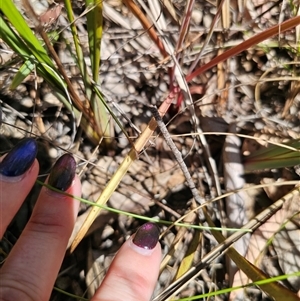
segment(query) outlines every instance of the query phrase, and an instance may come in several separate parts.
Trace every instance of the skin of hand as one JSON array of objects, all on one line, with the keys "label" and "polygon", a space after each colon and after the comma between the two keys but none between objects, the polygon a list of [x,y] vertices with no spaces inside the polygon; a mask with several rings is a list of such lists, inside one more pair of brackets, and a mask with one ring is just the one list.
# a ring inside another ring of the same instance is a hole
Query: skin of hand
[{"label": "skin of hand", "polygon": [[[43,187],[29,221],[17,242],[8,256],[0,271],[0,301],[48,301],[65,254],[68,241],[75,223],[80,202],[73,198]],[[96,292],[91,301],[137,301],[150,300],[157,280],[161,255],[161,248],[158,240],[159,232],[156,225],[148,223],[139,228],[137,232],[124,243],[114,259],[103,282]],[[22,141],[6,155],[0,157],[0,237],[1,239],[7,227],[37,179],[39,168],[38,162],[35,158],[37,151],[37,144],[33,139],[29,138]],[[71,195],[80,196],[81,192],[81,182],[75,173],[76,165],[74,158],[68,154],[61,157],[55,164],[46,183]]]}]

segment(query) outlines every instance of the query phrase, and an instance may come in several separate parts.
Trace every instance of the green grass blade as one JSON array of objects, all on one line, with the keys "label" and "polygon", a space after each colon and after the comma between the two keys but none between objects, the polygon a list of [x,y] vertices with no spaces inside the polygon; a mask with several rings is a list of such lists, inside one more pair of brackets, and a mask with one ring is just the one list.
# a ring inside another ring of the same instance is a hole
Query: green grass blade
[{"label": "green grass blade", "polygon": [[[91,79],[88,73],[87,67],[84,60],[82,49],[80,45],[80,41],[76,27],[75,20],[72,8],[72,4],[70,0],[65,0],[65,6],[70,24],[76,53],[75,60],[79,68],[82,78],[84,82],[85,94],[91,105],[92,110],[94,114],[96,122],[101,132],[105,137],[111,137],[111,131],[110,131],[108,114],[105,105],[103,105],[104,99],[100,99],[94,92],[92,82],[97,80],[98,82],[100,62],[100,50],[102,34],[102,24],[103,20],[102,15],[102,1],[97,4],[95,0],[86,1],[86,7],[89,11],[87,14],[87,25],[89,41],[90,55],[92,66],[92,75],[93,81]],[[104,139],[105,143],[111,144],[111,139]],[[68,45],[71,53],[72,53],[72,48]]]},{"label": "green grass blade", "polygon": [[[22,80],[26,76],[36,67],[38,74],[42,76],[50,85],[59,96],[59,98],[68,109],[74,112],[75,116],[79,117],[79,112],[71,105],[70,101],[67,100],[66,95],[67,90],[64,82],[60,76],[56,71],[56,69],[50,58],[38,39],[35,37],[20,13],[16,9],[10,0],[6,1],[0,1],[0,7],[6,15],[8,14],[7,19],[12,20],[11,25],[17,24],[17,28],[13,31],[7,21],[0,16],[0,38],[4,40],[13,51],[19,55],[25,62],[18,72],[11,85],[11,89],[15,88]],[[19,38],[21,37],[26,37],[25,40]],[[13,20],[15,16],[16,20]],[[32,39],[30,41],[30,35]]]},{"label": "green grass blade", "polygon": [[[109,107],[104,98],[102,95],[102,94],[97,85],[93,85],[93,90],[96,94],[101,103],[101,104],[104,109],[104,110],[102,109],[99,111],[101,115],[100,117],[104,119],[102,120],[108,120],[107,115],[108,115],[107,112],[110,114],[116,123],[122,131],[128,140],[128,141],[132,141],[131,140],[128,134],[122,125],[118,118],[114,113],[110,107]],[[105,116],[101,117],[103,113],[104,115]],[[112,136],[108,136],[106,137],[110,137]]]},{"label": "green grass blade", "polygon": [[36,58],[39,62],[43,62],[47,64],[52,67],[54,66],[51,60],[46,51],[27,24],[26,22],[11,0],[7,0],[3,1],[0,1],[0,8],[5,15],[16,30],[18,32],[30,51]]},{"label": "green grass blade", "polygon": [[70,0],[65,0],[64,3],[65,3],[65,7],[70,24],[70,28],[72,33],[76,54],[76,60],[83,79],[84,80],[86,80],[87,73],[82,49],[80,45],[79,38],[75,22],[74,13],[73,15],[72,5]]},{"label": "green grass blade", "polygon": [[103,17],[102,13],[103,9],[103,5],[102,1],[94,0],[86,0],[86,6],[87,8],[91,7],[91,10],[87,14],[87,22],[88,36],[90,52],[91,64],[92,64],[93,80],[96,82],[98,82],[100,63],[100,51],[102,35],[103,21]]},{"label": "green grass blade", "polygon": [[[87,14],[87,27],[89,44],[91,64],[92,66],[92,73],[93,81],[98,84],[100,68],[100,60],[101,52],[100,54],[103,25],[103,2],[98,0],[85,0],[86,6],[89,11]],[[111,137],[113,136],[109,122],[109,116],[107,108],[108,107],[101,93],[95,93],[95,89],[91,89],[90,103],[94,113],[96,121],[98,125],[101,129],[106,139],[104,140],[106,144],[110,144],[112,140]],[[88,87],[91,88],[92,86]]]},{"label": "green grass blade", "polygon": [[24,64],[22,65],[13,79],[11,83],[10,88],[12,90],[14,89],[21,84],[26,77],[34,70],[35,66],[30,60],[26,60]]},{"label": "green grass blade", "polygon": [[31,55],[31,53],[27,46],[11,28],[7,21],[0,16],[0,38],[4,40],[12,49],[13,50],[20,55],[25,59],[29,58]]},{"label": "green grass blade", "polygon": [[[48,62],[50,59],[51,65],[48,65],[47,62],[40,61],[35,57],[30,48],[17,34],[14,30],[12,30],[10,26],[5,19],[0,16],[0,38],[16,53],[20,55],[25,62],[27,62],[27,67],[31,64],[27,61],[30,61],[33,66],[29,67],[32,68],[35,64],[39,74],[53,86],[57,89],[61,87],[62,92],[64,90],[63,83],[60,78],[56,71],[54,66],[48,55],[46,56]],[[15,87],[20,78],[17,78],[11,87]],[[39,44],[42,49],[46,53],[44,48]],[[0,6],[2,3],[0,0]],[[40,42],[37,40],[38,44]]]},{"label": "green grass blade", "polygon": [[294,140],[281,146],[277,145],[272,145],[264,149],[259,150],[246,157],[244,161],[245,170],[250,171],[264,169],[291,167],[300,164],[300,140]]}]

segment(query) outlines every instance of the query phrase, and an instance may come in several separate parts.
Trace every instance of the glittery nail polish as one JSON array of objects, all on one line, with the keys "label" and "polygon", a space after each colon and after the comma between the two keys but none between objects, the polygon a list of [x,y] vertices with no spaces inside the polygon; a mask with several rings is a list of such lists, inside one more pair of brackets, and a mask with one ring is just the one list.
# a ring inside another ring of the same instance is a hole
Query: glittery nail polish
[{"label": "glittery nail polish", "polygon": [[152,250],[156,245],[158,241],[159,237],[159,229],[156,224],[148,222],[140,227],[137,231],[132,241],[137,246],[144,249],[148,250]]},{"label": "glittery nail polish", "polygon": [[0,174],[9,177],[16,177],[21,175],[25,173],[32,165],[36,157],[38,148],[37,143],[34,139],[30,138],[26,138],[19,142],[5,157],[0,164]]},{"label": "glittery nail polish", "polygon": [[76,162],[73,156],[69,154],[65,154],[58,159],[53,167],[48,180],[48,184],[53,187],[62,191],[66,191],[71,185],[75,176],[76,166]]}]

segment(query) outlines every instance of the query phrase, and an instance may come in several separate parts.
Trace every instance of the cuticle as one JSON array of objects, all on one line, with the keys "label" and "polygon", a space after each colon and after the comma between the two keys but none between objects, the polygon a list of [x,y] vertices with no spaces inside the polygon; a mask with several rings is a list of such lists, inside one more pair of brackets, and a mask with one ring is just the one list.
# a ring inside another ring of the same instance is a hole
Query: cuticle
[{"label": "cuticle", "polygon": [[45,193],[51,196],[52,197],[58,197],[62,199],[67,198],[67,197],[64,193],[64,191],[59,191],[61,192],[52,190],[50,188],[46,187],[45,188]]},{"label": "cuticle", "polygon": [[23,174],[19,176],[13,177],[11,177],[0,174],[0,180],[1,182],[12,183],[17,183],[21,181],[22,181],[23,177],[24,179],[26,175],[26,173]]}]

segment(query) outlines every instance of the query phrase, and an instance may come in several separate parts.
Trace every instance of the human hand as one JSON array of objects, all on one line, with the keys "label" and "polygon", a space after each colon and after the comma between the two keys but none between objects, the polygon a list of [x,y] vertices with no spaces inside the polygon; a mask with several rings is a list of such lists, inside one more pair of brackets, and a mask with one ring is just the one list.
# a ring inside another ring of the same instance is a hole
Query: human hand
[{"label": "human hand", "polygon": [[[22,234],[13,248],[0,271],[0,301],[45,301],[49,300],[51,292],[65,253],[67,244],[74,226],[80,202],[73,198],[43,187],[30,219]],[[158,241],[159,231],[155,224],[148,223],[139,228],[136,234],[125,242],[114,259],[105,278],[93,297],[91,301],[150,300],[158,275],[161,253],[161,249]],[[7,227],[36,181],[39,170],[39,166],[36,159],[37,147],[35,140],[29,138],[23,140],[12,149],[7,155],[0,158],[0,206],[0,237],[1,239]],[[71,195],[80,196],[81,192],[81,186],[79,178],[75,174],[76,164],[74,159],[71,155],[65,154],[55,164],[46,182],[52,187],[66,192]]]}]

